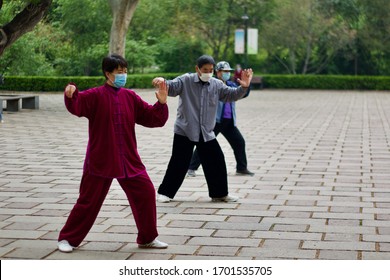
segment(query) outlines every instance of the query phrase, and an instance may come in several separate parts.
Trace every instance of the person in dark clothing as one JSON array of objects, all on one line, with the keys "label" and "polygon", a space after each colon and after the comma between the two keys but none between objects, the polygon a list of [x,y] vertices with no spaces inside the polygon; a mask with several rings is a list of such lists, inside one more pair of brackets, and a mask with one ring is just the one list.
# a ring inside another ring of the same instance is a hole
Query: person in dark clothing
[{"label": "person in dark clothing", "polygon": [[[236,121],[235,102],[223,102],[219,101],[216,119],[216,125],[214,129],[215,137],[220,133],[225,137],[233,149],[236,162],[236,175],[245,175],[254,176],[254,173],[248,170],[247,165],[247,160],[245,148],[245,140],[236,125]],[[237,87],[238,85],[230,80],[231,73],[232,69],[229,63],[225,61],[217,62],[216,69],[216,77],[221,80],[228,86],[233,87]],[[197,149],[195,148],[187,174],[192,177],[196,176],[196,171],[199,167],[201,163]],[[248,91],[244,98],[249,95],[249,89]]]},{"label": "person in dark clothing", "polygon": [[[198,58],[197,63],[195,67],[196,73],[188,73],[167,81],[168,91],[169,96],[179,96],[179,102],[174,129],[174,136],[171,157],[163,180],[158,190],[158,194],[157,201],[166,203],[172,200],[181,186],[187,172],[195,145],[198,149],[209,191],[209,197],[215,202],[235,202],[239,198],[229,194],[228,187],[226,165],[223,153],[217,141],[213,130],[216,122],[215,118],[218,106],[218,101],[230,102],[240,100],[248,91],[253,75],[252,69],[244,69],[242,77],[238,80],[241,85],[235,88],[229,87],[220,80],[213,77],[215,63],[213,57],[204,55]],[[165,81],[163,77],[158,77],[153,80],[153,85],[156,86]]]}]

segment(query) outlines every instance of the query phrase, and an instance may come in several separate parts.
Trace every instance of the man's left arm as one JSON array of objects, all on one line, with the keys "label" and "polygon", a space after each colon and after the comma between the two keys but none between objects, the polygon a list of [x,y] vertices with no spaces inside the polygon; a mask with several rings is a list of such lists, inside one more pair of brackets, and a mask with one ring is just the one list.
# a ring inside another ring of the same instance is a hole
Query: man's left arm
[{"label": "man's left arm", "polygon": [[[237,88],[239,85],[236,83],[232,81],[228,81],[227,80],[226,85],[230,87]],[[250,89],[252,88],[249,87],[246,93],[243,97],[244,98],[248,97],[250,93]]]}]

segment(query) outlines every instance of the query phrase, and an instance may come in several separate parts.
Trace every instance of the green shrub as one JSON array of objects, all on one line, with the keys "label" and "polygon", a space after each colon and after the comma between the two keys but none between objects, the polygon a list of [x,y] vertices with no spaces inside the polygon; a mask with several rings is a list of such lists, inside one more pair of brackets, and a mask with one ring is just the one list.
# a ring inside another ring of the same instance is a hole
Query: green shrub
[{"label": "green shrub", "polygon": [[[4,78],[4,84],[0,85],[0,90],[19,91],[63,91],[66,85],[71,82],[75,83],[81,91],[82,90],[103,85],[105,81],[104,77],[46,77],[32,76],[28,77],[12,76]],[[131,88],[152,88],[152,79],[158,76],[162,76],[170,80],[180,74],[159,74],[145,74],[133,75],[129,74],[128,77],[126,87]]]},{"label": "green shrub", "polygon": [[[264,88],[283,89],[323,89],[346,90],[390,90],[390,77],[384,76],[352,76],[330,75],[267,75],[261,75]],[[13,76],[8,77],[6,76],[4,80],[4,84],[0,85],[0,90],[19,91],[62,91],[69,82],[73,82],[82,90],[102,85],[105,82],[104,77],[40,77],[36,76],[26,77]],[[155,73],[151,74],[129,74],[128,77],[126,87],[131,88],[152,88],[152,78],[160,76],[170,80],[181,74],[179,73]]]},{"label": "green shrub", "polygon": [[324,89],[347,90],[390,90],[390,77],[384,76],[353,76],[331,75],[264,75],[262,78],[265,88],[288,89]]}]

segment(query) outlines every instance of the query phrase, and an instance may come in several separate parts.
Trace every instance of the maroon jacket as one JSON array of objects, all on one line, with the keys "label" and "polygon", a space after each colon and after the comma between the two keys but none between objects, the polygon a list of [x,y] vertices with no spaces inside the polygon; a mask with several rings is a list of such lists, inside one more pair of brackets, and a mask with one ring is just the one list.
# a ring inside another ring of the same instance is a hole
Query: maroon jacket
[{"label": "maroon jacket", "polygon": [[105,85],[79,92],[77,88],[71,99],[65,96],[65,104],[69,112],[79,117],[86,117],[89,121],[89,138],[84,165],[84,171],[94,175],[110,178],[117,178],[132,177],[145,172],[145,167],[142,162],[137,150],[137,144],[135,132],[135,123],[147,127],[163,127],[168,118],[168,105],[157,102],[153,105],[150,105],[141,99],[134,91],[124,88],[116,89],[106,84]]}]

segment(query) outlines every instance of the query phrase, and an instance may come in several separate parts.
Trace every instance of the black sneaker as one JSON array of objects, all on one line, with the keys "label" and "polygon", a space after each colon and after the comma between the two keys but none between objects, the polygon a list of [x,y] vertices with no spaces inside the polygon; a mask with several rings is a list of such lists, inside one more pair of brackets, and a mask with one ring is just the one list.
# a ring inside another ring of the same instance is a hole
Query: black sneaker
[{"label": "black sneaker", "polygon": [[195,170],[193,170],[189,169],[187,173],[187,176],[190,177],[196,177],[196,174]]},{"label": "black sneaker", "polygon": [[212,198],[212,202],[236,202],[240,199],[239,198],[234,196],[229,195],[219,198]]},{"label": "black sneaker", "polygon": [[236,175],[249,176],[253,176],[256,174],[252,172],[247,169],[243,170],[238,170],[236,171]]}]

